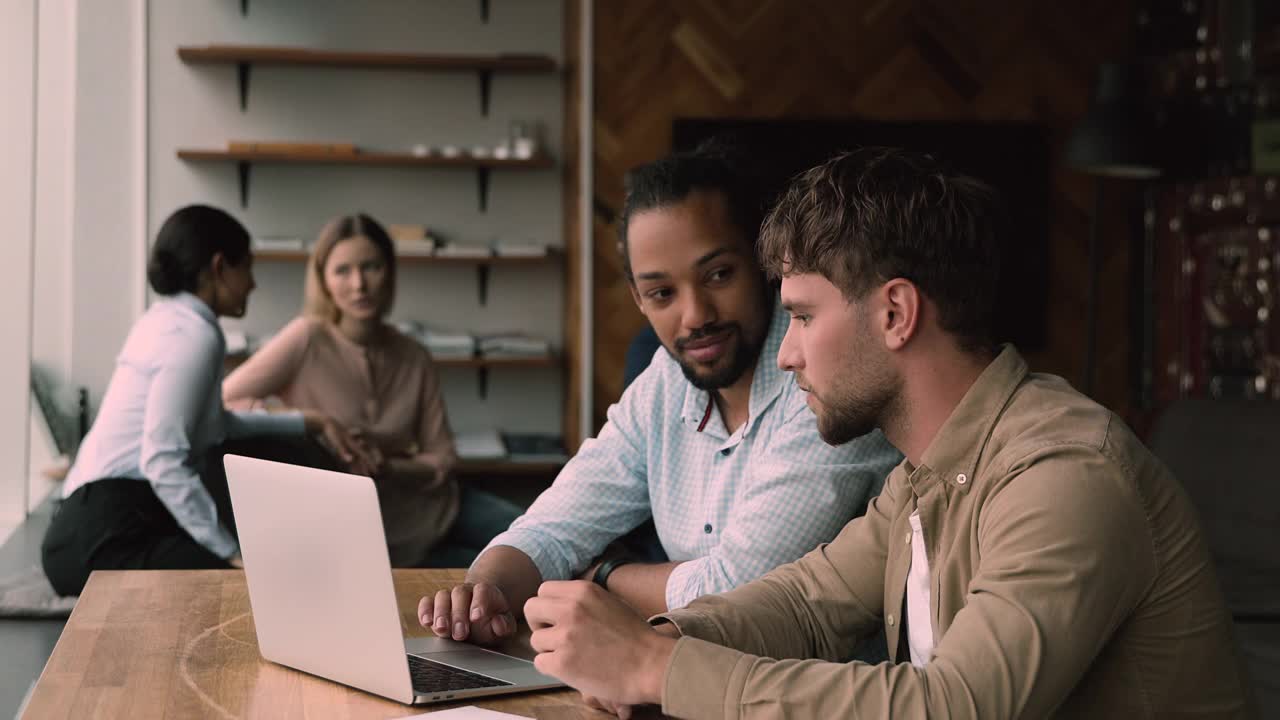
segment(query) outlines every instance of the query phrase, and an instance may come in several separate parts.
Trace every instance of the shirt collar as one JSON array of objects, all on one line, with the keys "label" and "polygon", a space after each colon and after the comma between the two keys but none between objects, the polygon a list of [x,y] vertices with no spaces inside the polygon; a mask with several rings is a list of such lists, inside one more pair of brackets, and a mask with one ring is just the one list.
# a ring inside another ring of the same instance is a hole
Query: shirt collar
[{"label": "shirt collar", "polygon": [[185,308],[193,312],[203,319],[216,327],[220,328],[216,316],[210,307],[203,300],[191,293],[185,291],[181,291],[167,298],[169,301],[180,307]]},{"label": "shirt collar", "polygon": [[[741,431],[744,436],[752,430],[758,419],[780,393],[788,375],[776,366],[776,358],[789,323],[789,315],[781,309],[779,296],[774,294],[768,332],[755,365],[749,397],[749,416]],[[686,380],[686,391],[681,414],[685,422],[696,430],[707,415],[711,397],[709,392],[695,387]]]},{"label": "shirt collar", "polygon": [[906,468],[913,478],[923,473],[955,483],[959,487],[967,490],[971,485],[978,459],[1011,397],[1028,375],[1027,363],[1012,345],[1004,345],[995,359],[987,366],[957,405],[923,454],[920,468]]}]

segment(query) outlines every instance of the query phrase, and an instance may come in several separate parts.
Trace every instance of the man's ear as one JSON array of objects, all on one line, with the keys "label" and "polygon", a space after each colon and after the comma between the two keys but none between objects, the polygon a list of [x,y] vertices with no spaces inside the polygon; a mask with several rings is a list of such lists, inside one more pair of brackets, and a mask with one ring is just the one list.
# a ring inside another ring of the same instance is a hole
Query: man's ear
[{"label": "man's ear", "polygon": [[211,256],[209,267],[211,280],[217,281],[222,275],[226,268],[226,264],[225,256],[220,252],[216,252]]},{"label": "man's ear", "polygon": [[901,278],[894,278],[883,285],[878,292],[883,305],[883,322],[881,328],[887,350],[898,350],[904,347],[914,336],[917,332],[921,321],[922,297],[917,286],[908,280]]}]

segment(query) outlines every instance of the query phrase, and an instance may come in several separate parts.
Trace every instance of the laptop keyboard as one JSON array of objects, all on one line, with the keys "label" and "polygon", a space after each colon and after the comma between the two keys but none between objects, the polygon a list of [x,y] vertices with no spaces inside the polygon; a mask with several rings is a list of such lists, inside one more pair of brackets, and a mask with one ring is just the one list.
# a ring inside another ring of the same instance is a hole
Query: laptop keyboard
[{"label": "laptop keyboard", "polygon": [[408,655],[413,687],[417,692],[430,693],[508,686],[512,683],[467,671],[412,655]]}]

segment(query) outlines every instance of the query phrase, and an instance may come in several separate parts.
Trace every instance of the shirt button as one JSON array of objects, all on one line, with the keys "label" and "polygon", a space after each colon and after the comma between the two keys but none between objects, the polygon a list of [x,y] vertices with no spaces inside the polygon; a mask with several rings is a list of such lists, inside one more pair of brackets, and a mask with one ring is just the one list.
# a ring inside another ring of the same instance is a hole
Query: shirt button
[{"label": "shirt button", "polygon": [[963,473],[959,473],[956,478],[956,482],[961,485],[966,484],[968,477]]},{"label": "shirt button", "polygon": [[722,456],[727,456],[731,454],[732,450],[731,448],[723,448],[720,452]]},{"label": "shirt button", "polygon": [[886,622],[889,627],[893,627],[895,624],[895,619],[893,615],[889,614],[886,618]]},{"label": "shirt button", "polygon": [[713,529],[713,526],[709,523],[704,525],[704,533],[708,534],[712,533]]}]

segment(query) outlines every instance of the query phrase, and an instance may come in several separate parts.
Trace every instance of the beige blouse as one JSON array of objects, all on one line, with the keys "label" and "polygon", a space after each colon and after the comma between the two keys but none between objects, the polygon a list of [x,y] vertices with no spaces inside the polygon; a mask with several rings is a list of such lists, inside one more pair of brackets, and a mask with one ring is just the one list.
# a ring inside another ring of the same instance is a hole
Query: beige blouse
[{"label": "beige blouse", "polygon": [[361,432],[387,456],[390,470],[375,479],[393,566],[418,565],[430,549],[451,527],[458,513],[459,488],[451,473],[457,459],[436,370],[426,348],[387,325],[379,341],[364,346],[351,341],[335,326],[310,317],[297,317],[223,381],[223,398],[228,407],[245,409],[275,396],[289,407],[322,411],[346,427]]}]

